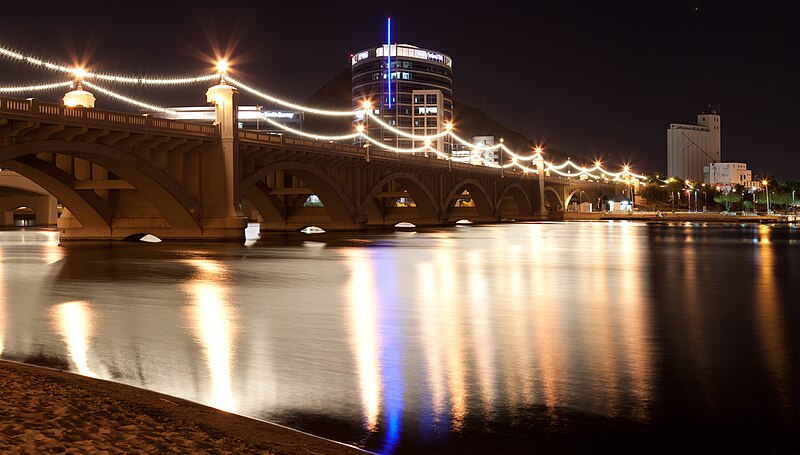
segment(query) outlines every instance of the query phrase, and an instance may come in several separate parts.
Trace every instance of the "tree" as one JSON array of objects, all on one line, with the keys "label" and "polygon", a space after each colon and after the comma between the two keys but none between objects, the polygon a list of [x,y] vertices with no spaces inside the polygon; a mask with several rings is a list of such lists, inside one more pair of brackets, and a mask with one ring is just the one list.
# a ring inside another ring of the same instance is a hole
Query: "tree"
[{"label": "tree", "polygon": [[685,184],[684,180],[678,177],[672,177],[667,180],[666,185],[670,193],[670,197],[673,202],[673,209],[677,206],[679,209],[679,200],[678,193],[685,188]]},{"label": "tree", "polygon": [[730,211],[730,206],[732,203],[741,202],[742,198],[741,199],[741,194],[737,193],[729,192],[731,193],[725,193],[718,195],[714,197],[714,201],[725,205],[725,212]]},{"label": "tree", "polygon": [[670,194],[668,189],[666,187],[662,187],[657,184],[652,184],[648,183],[648,184],[644,186],[640,186],[638,194],[642,197],[646,199],[649,204],[654,204],[658,202],[665,203],[669,203]]}]

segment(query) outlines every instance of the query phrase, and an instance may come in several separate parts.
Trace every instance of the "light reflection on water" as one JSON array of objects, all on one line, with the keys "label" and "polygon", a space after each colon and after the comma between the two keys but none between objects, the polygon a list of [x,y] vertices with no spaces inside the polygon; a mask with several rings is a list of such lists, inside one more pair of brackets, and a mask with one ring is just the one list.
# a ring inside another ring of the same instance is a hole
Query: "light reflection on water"
[{"label": "light reflection on water", "polygon": [[797,228],[672,226],[629,223],[545,223],[465,227],[427,232],[320,236],[324,243],[291,236],[241,245],[205,244],[56,244],[52,232],[0,232],[0,356],[11,359],[62,358],[76,372],[137,385],[288,425],[383,452],[484,451],[488,447],[524,450],[550,438],[558,442],[568,421],[577,435],[584,428],[652,428],[657,434],[675,423],[714,425],[727,419],[763,420],[783,436],[797,421],[798,310],[796,303],[800,257]]},{"label": "light reflection on water", "polygon": [[231,412],[237,411],[231,385],[236,326],[234,321],[235,313],[227,301],[227,292],[228,279],[224,264],[219,262],[205,259],[190,259],[185,261],[196,270],[196,274],[185,286],[190,297],[190,326],[202,350],[207,363],[211,386],[210,396],[207,400],[211,406]]}]

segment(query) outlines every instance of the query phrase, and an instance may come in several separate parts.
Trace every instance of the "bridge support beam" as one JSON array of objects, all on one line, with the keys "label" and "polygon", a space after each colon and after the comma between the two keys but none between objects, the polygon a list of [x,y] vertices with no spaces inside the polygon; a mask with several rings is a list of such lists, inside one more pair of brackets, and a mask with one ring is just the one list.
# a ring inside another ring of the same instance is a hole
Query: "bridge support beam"
[{"label": "bridge support beam", "polygon": [[205,152],[202,157],[202,169],[206,170],[201,176],[203,213],[202,218],[203,239],[225,239],[238,240],[244,238],[244,229],[247,224],[247,219],[242,212],[240,205],[239,182],[239,169],[240,163],[238,141],[238,91],[233,87],[222,83],[207,89],[207,101],[215,105],[216,119],[215,123],[220,129],[220,145]]},{"label": "bridge support beam", "polygon": [[544,165],[544,160],[540,157],[534,160],[537,171],[539,192],[538,190],[538,208],[533,212],[537,215],[544,216],[548,215],[545,206],[545,186]]}]

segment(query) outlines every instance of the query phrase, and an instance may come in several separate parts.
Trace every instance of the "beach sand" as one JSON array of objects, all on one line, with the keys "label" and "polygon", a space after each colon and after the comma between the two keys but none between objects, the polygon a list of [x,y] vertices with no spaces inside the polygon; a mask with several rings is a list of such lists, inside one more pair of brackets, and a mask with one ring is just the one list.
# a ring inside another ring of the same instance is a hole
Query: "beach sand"
[{"label": "beach sand", "polygon": [[330,454],[361,454],[366,453],[355,448],[265,422],[229,413],[181,399],[113,382],[89,378],[66,372],[0,360],[0,453],[145,453]]}]

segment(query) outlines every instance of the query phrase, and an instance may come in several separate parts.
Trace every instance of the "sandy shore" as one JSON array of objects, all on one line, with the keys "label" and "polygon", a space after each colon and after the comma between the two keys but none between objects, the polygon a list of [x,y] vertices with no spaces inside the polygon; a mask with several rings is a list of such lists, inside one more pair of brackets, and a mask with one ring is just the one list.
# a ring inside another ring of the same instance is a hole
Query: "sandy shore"
[{"label": "sandy shore", "polygon": [[29,365],[0,361],[0,453],[148,453],[327,454],[364,454],[360,450],[276,425],[236,415],[177,398],[111,382]]}]

